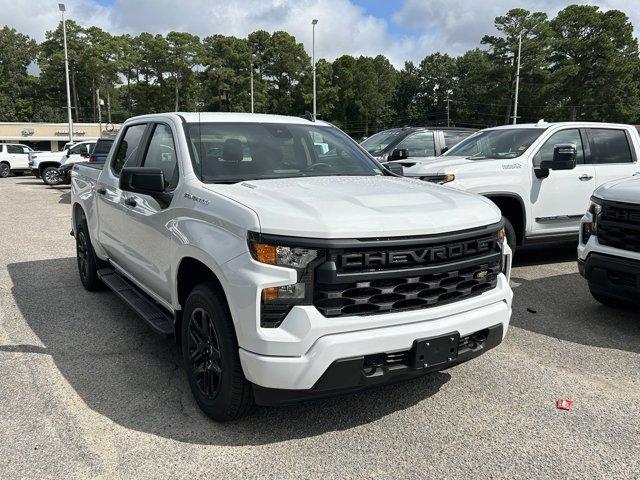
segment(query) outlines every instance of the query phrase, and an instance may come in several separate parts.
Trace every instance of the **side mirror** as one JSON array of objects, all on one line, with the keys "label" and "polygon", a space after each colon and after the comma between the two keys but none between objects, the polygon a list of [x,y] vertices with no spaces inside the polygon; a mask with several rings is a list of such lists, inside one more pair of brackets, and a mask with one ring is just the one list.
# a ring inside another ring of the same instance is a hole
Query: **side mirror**
[{"label": "side mirror", "polygon": [[400,160],[405,159],[409,157],[407,149],[394,149],[391,153],[388,158],[388,160]]},{"label": "side mirror", "polygon": [[67,159],[68,158],[69,158],[71,154],[70,151],[71,150],[67,150],[65,155]]},{"label": "side mirror", "polygon": [[449,148],[450,147],[446,146],[442,148],[440,152],[441,156],[443,154],[449,150]]},{"label": "side mirror", "polygon": [[88,158],[90,156],[88,152],[83,152],[82,154],[81,152],[81,157],[86,158]]},{"label": "side mirror", "polygon": [[164,174],[162,169],[137,167],[125,167],[120,171],[119,187],[121,190],[153,196],[164,193],[165,189]]},{"label": "side mirror", "polygon": [[553,160],[540,162],[540,168],[544,170],[571,170],[576,167],[577,149],[575,144],[555,144],[554,149]]},{"label": "side mirror", "polygon": [[384,164],[385,168],[392,173],[399,176],[403,176],[404,175],[403,171],[404,169],[403,165],[396,163],[391,162],[389,163]]}]

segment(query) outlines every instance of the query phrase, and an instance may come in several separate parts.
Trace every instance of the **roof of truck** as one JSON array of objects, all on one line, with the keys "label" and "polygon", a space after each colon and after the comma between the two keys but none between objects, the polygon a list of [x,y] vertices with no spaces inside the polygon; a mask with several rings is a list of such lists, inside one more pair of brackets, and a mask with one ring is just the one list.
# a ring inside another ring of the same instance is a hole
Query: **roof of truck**
[{"label": "roof of truck", "polygon": [[303,117],[266,114],[227,112],[168,112],[162,113],[139,116],[128,120],[128,122],[134,119],[142,119],[146,117],[153,117],[177,115],[188,123],[195,123],[199,122],[206,123],[260,123],[301,124],[312,125],[314,124],[326,126],[331,125],[321,120],[317,120],[313,122]]},{"label": "roof of truck", "polygon": [[584,122],[580,121],[558,122],[546,122],[541,119],[538,123],[510,124],[487,128],[490,129],[501,129],[524,128],[532,128],[545,129],[558,126],[572,126],[595,127],[628,127],[632,125],[601,122]]}]

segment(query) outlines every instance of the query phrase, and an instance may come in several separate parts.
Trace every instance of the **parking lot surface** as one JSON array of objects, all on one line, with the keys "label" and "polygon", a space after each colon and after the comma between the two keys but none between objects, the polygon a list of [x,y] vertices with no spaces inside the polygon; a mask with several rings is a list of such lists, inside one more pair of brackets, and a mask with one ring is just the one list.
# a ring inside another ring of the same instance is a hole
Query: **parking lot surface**
[{"label": "parking lot surface", "polygon": [[[510,331],[502,345],[469,363],[413,381],[340,398],[279,408],[259,408],[249,419],[218,425],[201,414],[191,397],[175,346],[156,335],[110,292],[88,293],[82,289],[76,270],[74,240],[69,234],[70,196],[68,187],[48,188],[32,176],[0,179],[0,432],[0,478],[315,478],[638,478],[640,470],[640,311],[611,310],[594,302],[576,268],[574,245],[546,246],[520,252],[512,276],[515,299]],[[556,398],[570,398],[576,403],[570,412],[555,409]]]}]

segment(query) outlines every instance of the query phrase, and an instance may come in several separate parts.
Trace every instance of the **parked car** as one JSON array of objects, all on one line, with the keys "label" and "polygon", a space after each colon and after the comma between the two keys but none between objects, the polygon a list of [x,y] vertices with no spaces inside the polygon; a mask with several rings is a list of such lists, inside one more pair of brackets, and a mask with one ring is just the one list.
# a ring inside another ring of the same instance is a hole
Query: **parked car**
[{"label": "parked car", "polygon": [[73,163],[87,160],[92,149],[97,142],[94,140],[75,143],[64,150],[59,152],[47,152],[30,155],[29,166],[34,174],[42,178],[43,182],[48,185],[58,185],[64,180],[59,176],[58,168],[65,163]]},{"label": "parked car", "polygon": [[[88,158],[88,163],[103,164],[106,160],[107,156],[113,143],[113,138],[108,138],[106,139],[99,139],[94,146]],[[74,164],[79,162],[65,162],[62,166],[58,168],[58,174],[61,180],[60,184],[70,184],[71,174]]]},{"label": "parked car", "polygon": [[[596,187],[610,180],[627,177],[640,170],[637,163],[640,146],[640,138],[635,126],[605,123],[575,122],[551,123],[541,121],[536,124],[509,125],[483,130],[465,139],[438,159],[400,161],[404,175],[480,194],[490,198],[501,210],[506,220],[507,237],[512,249],[525,243],[564,240],[577,240],[580,219],[591,194]],[[572,148],[554,148],[560,146],[573,146],[573,153],[568,153]]]},{"label": "parked car", "polygon": [[465,138],[477,131],[476,129],[457,127],[405,127],[386,130],[372,135],[361,142],[362,147],[364,148],[379,161],[388,161],[407,159],[429,158],[440,155]]},{"label": "parked car", "polygon": [[[71,195],[73,232],[76,240],[80,278],[86,289],[95,290],[104,282],[159,333],[174,336],[181,345],[189,385],[200,408],[216,420],[227,420],[244,415],[254,402],[268,405],[337,394],[417,376],[467,361],[498,345],[506,334],[511,313],[512,294],[508,281],[512,261],[497,207],[486,198],[392,175],[371,158],[358,144],[329,123],[285,116],[224,113],[169,113],[136,117],[126,121],[103,168],[85,162],[73,168]],[[327,144],[328,150],[315,149],[313,144]]]},{"label": "parked car", "polygon": [[580,238],[578,249],[578,264],[580,274],[587,280],[591,294],[599,302],[609,306],[618,306],[633,305],[637,307],[640,302],[640,176],[633,177],[606,183],[595,190],[591,199],[588,210],[581,221]]},{"label": "parked car", "polygon": [[24,173],[29,171],[28,160],[28,156],[32,149],[26,145],[18,144],[0,143],[0,178],[6,178],[12,173],[16,175],[21,175]]}]

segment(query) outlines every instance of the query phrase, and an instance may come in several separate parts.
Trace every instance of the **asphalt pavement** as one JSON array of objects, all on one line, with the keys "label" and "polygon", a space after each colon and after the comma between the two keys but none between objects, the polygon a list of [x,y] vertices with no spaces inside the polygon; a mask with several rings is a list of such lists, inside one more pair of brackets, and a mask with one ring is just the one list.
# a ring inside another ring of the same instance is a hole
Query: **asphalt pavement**
[{"label": "asphalt pavement", "polygon": [[[515,299],[510,331],[502,345],[471,362],[417,380],[349,396],[286,407],[258,409],[249,419],[218,425],[200,413],[189,392],[177,350],[171,341],[159,338],[110,292],[88,293],[81,286],[76,269],[74,241],[70,234],[70,196],[68,187],[46,187],[40,180],[26,176],[0,179],[0,467],[0,478],[339,478],[564,478],[640,478],[640,311],[609,309],[594,302],[577,270],[574,245],[546,246],[520,252],[512,277]],[[555,409],[558,397],[575,401],[571,412]]]}]

